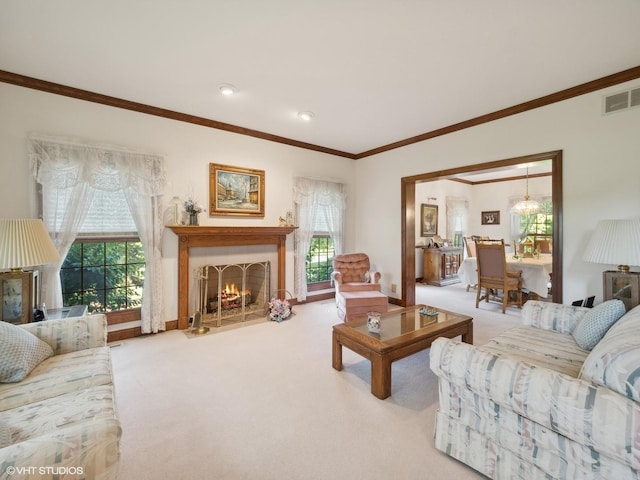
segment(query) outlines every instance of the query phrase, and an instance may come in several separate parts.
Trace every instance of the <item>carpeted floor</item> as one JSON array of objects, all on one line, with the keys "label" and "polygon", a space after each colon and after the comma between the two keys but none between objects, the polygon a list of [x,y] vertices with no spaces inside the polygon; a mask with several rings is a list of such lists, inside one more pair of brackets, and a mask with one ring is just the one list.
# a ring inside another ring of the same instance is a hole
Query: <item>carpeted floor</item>
[{"label": "carpeted floor", "polygon": [[[344,371],[338,372],[331,367],[331,327],[338,322],[333,300],[296,306],[296,315],[281,323],[266,322],[190,339],[180,330],[123,341],[112,349],[118,409],[123,428],[121,480],[168,479],[349,480],[485,478],[433,448],[434,417],[438,402],[437,380],[429,368],[428,350],[393,363],[392,396],[382,401],[370,394],[370,363],[348,349],[343,350]],[[520,310],[511,307],[503,316],[497,303],[483,304],[475,310],[473,292],[465,292],[462,284],[442,288],[418,286],[416,300],[473,316],[475,344],[482,344],[499,332],[519,323]]]}]

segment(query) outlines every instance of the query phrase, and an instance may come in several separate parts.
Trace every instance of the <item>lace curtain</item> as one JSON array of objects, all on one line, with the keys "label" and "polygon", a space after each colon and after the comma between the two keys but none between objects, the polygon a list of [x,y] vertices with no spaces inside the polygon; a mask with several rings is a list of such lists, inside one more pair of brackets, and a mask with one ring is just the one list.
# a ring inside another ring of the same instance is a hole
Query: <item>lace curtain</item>
[{"label": "lace curtain", "polygon": [[[34,179],[42,186],[43,198],[57,198],[60,203],[57,208],[45,209],[44,222],[47,226],[61,258],[65,258],[80,229],[94,194],[97,190],[122,191],[126,199],[144,250],[146,264],[141,309],[143,333],[156,333],[166,328],[162,312],[162,278],[161,255],[162,216],[161,199],[166,180],[164,168],[164,159],[160,156],[127,151],[115,147],[89,144],[62,139],[39,136],[30,136],[28,148]],[[62,292],[60,278],[61,263],[43,269],[42,299],[54,308],[62,308]]]},{"label": "lace curtain", "polygon": [[461,232],[465,235],[468,235],[468,222],[469,200],[464,197],[454,197],[448,196],[446,199],[446,215],[447,219],[446,238],[454,241],[456,232]]},{"label": "lace curtain", "polygon": [[[295,290],[298,301],[306,301],[307,293],[306,268],[307,254],[319,220],[324,220],[323,224],[327,227],[334,244],[334,249],[336,254],[342,253],[343,245],[343,234],[344,214],[346,207],[346,196],[344,184],[335,182],[298,177],[294,179],[294,202],[296,207],[297,229],[295,233]],[[324,215],[325,219],[319,219],[318,215]]]}]

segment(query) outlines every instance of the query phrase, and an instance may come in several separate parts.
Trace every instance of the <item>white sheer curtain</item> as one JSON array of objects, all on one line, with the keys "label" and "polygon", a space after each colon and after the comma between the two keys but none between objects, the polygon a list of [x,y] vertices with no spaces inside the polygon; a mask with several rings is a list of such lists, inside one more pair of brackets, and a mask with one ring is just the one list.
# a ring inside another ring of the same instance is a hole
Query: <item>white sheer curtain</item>
[{"label": "white sheer curtain", "polygon": [[299,301],[306,300],[307,294],[306,269],[306,259],[317,225],[321,222],[327,229],[333,241],[336,255],[342,253],[343,245],[344,214],[346,207],[346,196],[344,184],[336,182],[298,177],[294,179],[294,202],[296,207],[297,229],[295,233],[295,286],[296,296]]},{"label": "white sheer curtain", "polygon": [[[43,198],[55,198],[59,208],[44,209],[43,219],[63,260],[66,256],[83,222],[94,194],[98,190],[123,192],[128,204],[144,250],[146,262],[141,314],[143,333],[154,333],[166,329],[162,313],[161,237],[162,233],[161,200],[166,180],[164,168],[164,160],[161,156],[132,152],[109,146],[88,144],[64,139],[34,135],[29,138],[29,156],[31,161],[33,176],[43,189]],[[62,306],[60,275],[61,263],[43,271],[43,300],[54,308]]]},{"label": "white sheer curtain", "polygon": [[456,232],[461,232],[466,235],[468,235],[469,200],[464,197],[458,197],[446,196],[446,203],[447,231],[447,239],[454,240]]}]

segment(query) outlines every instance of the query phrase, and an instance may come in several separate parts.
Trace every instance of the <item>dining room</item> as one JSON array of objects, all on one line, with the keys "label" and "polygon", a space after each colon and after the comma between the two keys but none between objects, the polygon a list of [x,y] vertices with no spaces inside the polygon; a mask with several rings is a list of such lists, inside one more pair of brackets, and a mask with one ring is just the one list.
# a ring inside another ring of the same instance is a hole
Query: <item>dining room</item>
[{"label": "dining room", "polygon": [[[477,262],[474,254],[468,250],[466,239],[499,239],[505,243],[505,260],[509,271],[522,271],[522,290],[528,298],[552,299],[554,257],[553,252],[554,212],[552,200],[552,162],[543,160],[536,162],[527,162],[504,169],[474,172],[453,178],[441,179],[416,184],[415,198],[416,226],[416,250],[415,265],[417,282],[443,288],[460,283],[469,291],[477,285]],[[431,296],[437,296],[438,289],[431,289]]]}]

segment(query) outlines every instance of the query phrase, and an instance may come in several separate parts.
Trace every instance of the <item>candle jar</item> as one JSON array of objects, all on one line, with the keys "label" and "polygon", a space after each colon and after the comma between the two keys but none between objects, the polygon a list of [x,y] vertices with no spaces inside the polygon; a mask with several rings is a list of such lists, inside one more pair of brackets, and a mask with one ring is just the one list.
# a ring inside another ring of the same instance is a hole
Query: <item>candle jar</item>
[{"label": "candle jar", "polygon": [[367,317],[367,327],[369,332],[374,333],[380,333],[381,327],[381,314],[378,312],[368,312]]}]

